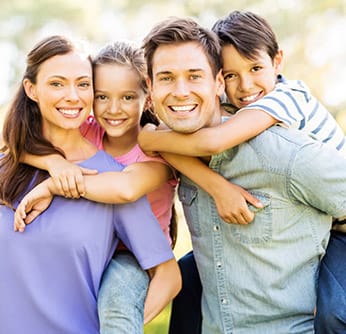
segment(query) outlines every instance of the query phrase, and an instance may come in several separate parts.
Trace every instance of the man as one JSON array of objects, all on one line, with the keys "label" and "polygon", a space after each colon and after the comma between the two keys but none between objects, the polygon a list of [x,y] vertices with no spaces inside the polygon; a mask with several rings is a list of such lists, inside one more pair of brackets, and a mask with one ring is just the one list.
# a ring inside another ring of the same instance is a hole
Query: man
[{"label": "man", "polygon": [[[219,217],[213,201],[206,193],[184,175],[180,179],[179,194],[191,234],[194,252],[203,287],[202,304],[203,322],[201,331],[205,334],[213,333],[262,334],[313,333],[313,322],[316,299],[316,281],[319,263],[328,242],[332,218],[346,215],[344,200],[346,193],[346,161],[333,150],[296,131],[274,126],[250,141],[212,157],[208,166],[233,182],[249,190],[262,201],[264,208],[258,211],[253,222],[247,225],[226,224]],[[219,43],[213,33],[189,19],[168,19],[154,27],[144,40],[144,49],[147,62],[151,95],[156,112],[163,122],[173,130],[186,133],[193,132],[203,127],[214,126],[221,123],[220,97],[224,86],[221,70],[221,56]],[[168,160],[184,173],[184,167],[179,166],[176,157],[165,155]]]}]

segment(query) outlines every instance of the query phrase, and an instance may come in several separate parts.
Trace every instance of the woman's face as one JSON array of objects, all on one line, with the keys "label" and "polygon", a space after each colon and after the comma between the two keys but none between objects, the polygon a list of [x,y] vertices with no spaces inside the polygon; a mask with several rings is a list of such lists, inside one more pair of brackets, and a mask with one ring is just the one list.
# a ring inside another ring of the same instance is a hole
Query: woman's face
[{"label": "woman's face", "polygon": [[146,96],[140,84],[140,78],[137,72],[129,67],[124,65],[114,64],[95,65],[95,89],[94,114],[98,122],[105,130],[109,137],[118,137],[132,134],[137,136],[139,129],[139,125],[141,114],[143,110]]},{"label": "woman's face", "polygon": [[51,134],[51,131],[64,129],[65,130],[78,129],[90,113],[93,100],[92,71],[91,64],[87,57],[74,52],[66,54],[54,56],[41,64],[37,76],[36,84],[26,81],[24,82],[24,86],[29,97],[37,102],[43,119],[43,131],[45,135]]}]

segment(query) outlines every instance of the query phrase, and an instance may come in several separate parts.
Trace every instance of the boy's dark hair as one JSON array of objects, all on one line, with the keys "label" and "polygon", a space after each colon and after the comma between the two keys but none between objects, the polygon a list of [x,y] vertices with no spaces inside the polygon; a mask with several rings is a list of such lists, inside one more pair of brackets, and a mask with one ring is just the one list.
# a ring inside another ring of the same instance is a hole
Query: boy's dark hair
[{"label": "boy's dark hair", "polygon": [[147,36],[144,39],[142,47],[144,50],[144,54],[147,64],[148,75],[151,80],[153,79],[152,66],[153,57],[156,50],[160,45],[166,45],[177,44],[187,42],[197,42],[203,49],[211,67],[213,74],[216,76],[218,72],[222,69],[221,48],[216,35],[211,30],[204,28],[190,18],[183,18],[171,17],[154,26]]},{"label": "boy's dark hair", "polygon": [[233,11],[227,16],[218,20],[214,25],[212,29],[218,36],[222,46],[232,44],[241,55],[249,59],[254,59],[260,50],[265,50],[272,60],[278,52],[279,48],[275,33],[274,32],[269,24],[265,19],[254,13],[246,11]]}]

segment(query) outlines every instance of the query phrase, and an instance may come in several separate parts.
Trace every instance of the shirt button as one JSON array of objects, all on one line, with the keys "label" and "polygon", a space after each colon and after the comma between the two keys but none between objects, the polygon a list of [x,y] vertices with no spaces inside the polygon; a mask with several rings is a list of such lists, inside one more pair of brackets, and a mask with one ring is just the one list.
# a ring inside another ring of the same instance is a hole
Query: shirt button
[{"label": "shirt button", "polygon": [[217,268],[221,268],[222,266],[222,264],[219,260],[216,264]]},{"label": "shirt button", "polygon": [[214,225],[213,230],[215,231],[219,231],[220,228],[219,225]]},{"label": "shirt button", "polygon": [[228,303],[227,299],[221,299],[221,303],[224,305],[228,304]]}]

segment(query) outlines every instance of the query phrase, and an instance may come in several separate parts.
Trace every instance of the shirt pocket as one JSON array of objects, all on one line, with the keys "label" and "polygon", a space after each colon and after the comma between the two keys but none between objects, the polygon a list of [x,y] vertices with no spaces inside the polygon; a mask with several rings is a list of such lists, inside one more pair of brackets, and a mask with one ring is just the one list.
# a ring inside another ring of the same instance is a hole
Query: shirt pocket
[{"label": "shirt pocket", "polygon": [[231,231],[232,236],[241,243],[246,244],[259,244],[269,242],[272,238],[272,234],[273,230],[271,198],[268,194],[262,192],[254,191],[249,191],[250,193],[261,201],[264,207],[262,208],[257,208],[251,205],[249,205],[250,210],[254,212],[255,216],[254,220],[250,223],[246,225],[242,225],[230,224],[228,225]]},{"label": "shirt pocket", "polygon": [[201,230],[199,222],[198,209],[198,191],[196,187],[188,184],[184,184],[183,186],[179,185],[178,191],[179,199],[182,204],[183,209],[185,218],[190,231],[191,235],[197,236],[201,236]]}]

